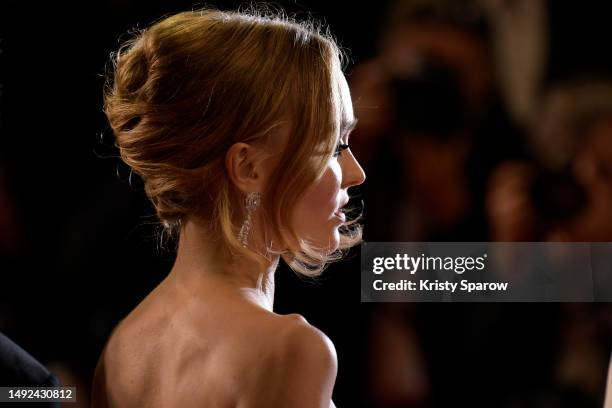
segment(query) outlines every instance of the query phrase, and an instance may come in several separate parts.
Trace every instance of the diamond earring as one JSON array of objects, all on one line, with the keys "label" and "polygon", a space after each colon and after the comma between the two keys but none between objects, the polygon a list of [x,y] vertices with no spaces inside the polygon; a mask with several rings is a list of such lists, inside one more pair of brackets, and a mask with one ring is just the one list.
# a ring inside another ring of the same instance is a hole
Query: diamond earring
[{"label": "diamond earring", "polygon": [[245,205],[246,209],[246,216],[239,233],[238,238],[243,247],[246,247],[249,233],[252,226],[252,214],[255,209],[260,205],[261,201],[261,193],[257,192],[249,192],[246,197],[246,201]]}]

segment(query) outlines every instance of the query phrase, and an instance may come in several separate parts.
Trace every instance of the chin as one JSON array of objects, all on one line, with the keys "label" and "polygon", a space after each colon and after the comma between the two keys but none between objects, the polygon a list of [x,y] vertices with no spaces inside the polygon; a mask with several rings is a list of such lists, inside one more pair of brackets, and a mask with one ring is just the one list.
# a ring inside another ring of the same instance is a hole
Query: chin
[{"label": "chin", "polygon": [[336,251],[340,245],[340,233],[339,228],[342,224],[334,218],[333,223],[328,222],[326,225],[321,225],[317,228],[311,228],[309,232],[302,235],[307,243],[312,247],[318,251],[329,253]]},{"label": "chin", "polygon": [[324,237],[322,236],[315,240],[310,241],[311,245],[317,249],[317,250],[329,253],[336,251],[338,249],[340,241],[340,237],[339,232],[336,227],[328,236]]},{"label": "chin", "polygon": [[326,250],[330,252],[333,252],[337,250],[339,246],[340,242],[340,234],[338,230],[338,228],[334,228],[334,230],[332,233],[332,235],[328,241]]}]

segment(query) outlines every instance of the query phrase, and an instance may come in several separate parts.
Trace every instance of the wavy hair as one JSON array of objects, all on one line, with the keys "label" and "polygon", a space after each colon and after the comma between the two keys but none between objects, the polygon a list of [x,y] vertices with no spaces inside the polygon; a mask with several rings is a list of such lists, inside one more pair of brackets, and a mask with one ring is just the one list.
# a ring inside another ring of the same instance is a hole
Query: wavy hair
[{"label": "wavy hair", "polygon": [[[194,215],[205,221],[211,235],[222,240],[222,248],[233,254],[243,254],[262,261],[261,255],[241,246],[236,237],[245,211],[242,196],[232,184],[226,170],[224,158],[229,147],[238,142],[252,143],[263,142],[275,137],[280,126],[286,124],[290,127],[289,141],[262,201],[261,209],[268,229],[286,250],[278,252],[294,271],[311,276],[320,273],[329,261],[339,259],[344,250],[361,241],[361,228],[355,219],[342,225],[339,251],[328,253],[312,246],[294,232],[290,225],[290,214],[300,196],[322,175],[339,137],[339,102],[337,76],[341,74],[344,54],[331,36],[312,22],[299,22],[281,13],[257,10],[230,12],[208,9],[202,9],[169,16],[142,30],[135,31],[112,56],[112,69],[108,74],[104,94],[104,108],[123,161],[142,178],[146,192],[164,229],[173,237],[179,235],[181,224]],[[297,247],[289,247],[288,242],[299,242]]]}]

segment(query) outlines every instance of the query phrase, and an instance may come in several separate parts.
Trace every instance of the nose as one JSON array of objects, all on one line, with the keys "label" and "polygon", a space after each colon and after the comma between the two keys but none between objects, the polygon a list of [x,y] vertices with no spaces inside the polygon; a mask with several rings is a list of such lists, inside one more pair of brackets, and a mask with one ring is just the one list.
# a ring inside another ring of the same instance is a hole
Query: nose
[{"label": "nose", "polygon": [[342,165],[343,177],[342,184],[342,188],[348,188],[354,186],[360,185],[365,181],[366,177],[365,173],[363,169],[358,162],[349,148],[347,151],[348,154],[343,157]]}]

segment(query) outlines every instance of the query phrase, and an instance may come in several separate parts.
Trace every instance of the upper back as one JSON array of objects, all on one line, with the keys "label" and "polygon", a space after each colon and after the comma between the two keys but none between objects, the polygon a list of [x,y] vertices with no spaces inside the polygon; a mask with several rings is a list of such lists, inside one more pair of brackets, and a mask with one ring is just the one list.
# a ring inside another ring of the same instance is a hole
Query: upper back
[{"label": "upper back", "polygon": [[262,361],[275,352],[279,341],[295,327],[307,325],[304,319],[297,315],[280,316],[253,306],[214,297],[206,302],[183,299],[160,285],[114,329],[99,362],[94,382],[93,403],[94,407],[234,407],[238,406],[241,395],[262,380],[252,377],[265,375]]}]

